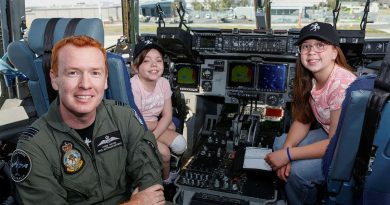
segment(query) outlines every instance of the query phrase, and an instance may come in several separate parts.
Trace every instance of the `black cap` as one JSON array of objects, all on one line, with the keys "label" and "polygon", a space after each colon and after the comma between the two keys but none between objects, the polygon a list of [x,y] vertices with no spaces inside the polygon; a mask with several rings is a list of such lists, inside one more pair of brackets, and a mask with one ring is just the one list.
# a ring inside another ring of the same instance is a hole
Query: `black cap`
[{"label": "black cap", "polygon": [[299,38],[295,44],[295,45],[299,45],[305,40],[309,38],[315,38],[326,41],[327,42],[333,45],[338,46],[339,46],[339,36],[337,32],[331,24],[320,22],[314,22],[312,23],[307,25],[301,29]]},{"label": "black cap", "polygon": [[145,49],[153,49],[151,48],[157,49],[164,57],[164,49],[158,44],[150,40],[145,40],[147,41],[141,41],[137,44],[135,46],[133,54],[133,62],[141,52]]}]

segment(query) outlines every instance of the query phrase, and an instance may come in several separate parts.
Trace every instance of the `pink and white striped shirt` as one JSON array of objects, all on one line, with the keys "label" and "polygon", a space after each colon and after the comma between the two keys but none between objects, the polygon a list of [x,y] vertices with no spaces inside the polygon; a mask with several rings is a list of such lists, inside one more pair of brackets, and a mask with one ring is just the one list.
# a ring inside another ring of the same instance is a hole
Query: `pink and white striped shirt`
[{"label": "pink and white striped shirt", "polygon": [[313,87],[311,91],[312,99],[310,100],[310,104],[316,119],[320,123],[327,133],[329,133],[330,125],[330,115],[331,111],[337,110],[341,108],[342,103],[345,97],[345,91],[348,87],[357,77],[351,72],[336,64],[330,75],[325,85],[320,89],[316,89],[316,82],[313,78]]}]

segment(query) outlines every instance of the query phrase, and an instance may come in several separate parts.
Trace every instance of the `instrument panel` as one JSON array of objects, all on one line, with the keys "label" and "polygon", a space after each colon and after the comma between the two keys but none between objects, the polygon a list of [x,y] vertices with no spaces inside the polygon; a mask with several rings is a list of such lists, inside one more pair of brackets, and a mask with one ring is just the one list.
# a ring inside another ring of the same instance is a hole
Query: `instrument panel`
[{"label": "instrument panel", "polygon": [[[215,204],[222,199],[214,197],[220,196],[226,199],[224,204],[228,204],[234,202],[234,204],[263,204],[264,201],[277,201],[277,191],[276,176],[273,172],[261,170],[244,170],[243,166],[245,151],[245,147],[238,145],[236,147],[231,133],[226,132],[226,134],[218,133],[215,130],[212,134],[205,136],[205,140],[201,143],[201,147],[194,156],[174,183],[184,192],[183,204],[193,204],[194,201],[204,201],[206,198],[211,204]],[[204,194],[202,198],[195,200],[194,197],[189,197],[192,193]],[[192,198],[191,203],[188,203],[189,198]]]},{"label": "instrument panel", "polygon": [[363,50],[363,54],[366,55],[382,55],[384,56],[387,50],[387,49],[389,42],[390,39],[367,39],[365,42]]},{"label": "instrument panel", "polygon": [[287,102],[291,101],[292,83],[294,77],[295,63],[277,62],[253,62],[249,60],[236,60],[214,59],[205,59],[204,63],[200,65],[199,78],[199,93],[206,96],[212,96],[231,97],[239,99],[249,99],[258,100],[260,104],[266,104],[276,106],[282,106]]},{"label": "instrument panel", "polygon": [[[261,54],[286,54],[295,55],[297,49],[293,49],[294,45],[293,46],[294,41],[290,39],[295,39],[294,32],[281,31],[270,33],[263,32],[259,32],[255,30],[249,32],[246,30],[243,34],[238,31],[234,32],[234,30],[222,32],[209,32],[205,30],[203,31],[198,30],[194,32],[193,39],[193,49],[202,52],[219,52],[223,53],[236,52],[249,52]],[[290,33],[294,36],[289,37]]]},{"label": "instrument panel", "polygon": [[[293,82],[295,74],[295,62],[298,56],[298,46],[294,45],[298,39],[300,34],[300,30],[296,29],[268,31],[261,30],[219,29],[198,28],[193,30],[192,41],[192,50],[198,53],[201,60],[196,68],[187,69],[187,76],[192,76],[193,87],[189,83],[181,85],[183,91],[196,92],[201,95],[212,96],[230,97],[239,100],[243,99],[250,100],[257,100],[260,104],[264,104],[276,106],[282,106],[287,102],[291,102]],[[340,46],[348,60],[349,64],[356,67],[356,64],[361,63],[362,58],[366,57],[366,63],[371,59],[378,57],[384,56],[388,45],[389,39],[364,39],[364,31],[356,30],[339,30],[340,42]]]}]

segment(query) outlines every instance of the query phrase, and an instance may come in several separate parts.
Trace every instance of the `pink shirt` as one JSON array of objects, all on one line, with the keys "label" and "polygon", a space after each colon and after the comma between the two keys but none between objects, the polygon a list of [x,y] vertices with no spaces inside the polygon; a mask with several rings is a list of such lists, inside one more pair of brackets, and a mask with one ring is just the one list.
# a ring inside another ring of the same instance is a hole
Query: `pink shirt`
[{"label": "pink shirt", "polygon": [[326,83],[322,88],[317,90],[316,83],[315,79],[313,79],[313,87],[311,91],[312,99],[310,100],[310,104],[316,119],[320,123],[327,133],[329,133],[330,125],[330,112],[336,110],[340,109],[343,101],[345,97],[345,91],[348,86],[352,82],[356,79],[355,75],[349,71],[342,68],[336,64],[328,79]]},{"label": "pink shirt", "polygon": [[130,80],[135,103],[139,109],[143,116],[145,121],[157,121],[159,116],[164,108],[164,104],[165,100],[170,98],[172,94],[171,88],[168,80],[161,76],[157,81],[155,89],[151,92],[146,91],[143,86],[140,80],[138,75],[134,75]]}]

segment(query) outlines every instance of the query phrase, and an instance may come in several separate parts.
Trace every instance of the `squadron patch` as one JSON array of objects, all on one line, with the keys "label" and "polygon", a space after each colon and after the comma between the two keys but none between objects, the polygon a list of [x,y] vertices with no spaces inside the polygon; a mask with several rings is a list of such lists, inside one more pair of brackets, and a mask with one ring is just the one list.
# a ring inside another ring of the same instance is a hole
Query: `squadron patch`
[{"label": "squadron patch", "polygon": [[61,148],[63,152],[62,162],[65,169],[65,172],[69,174],[73,174],[79,171],[83,167],[84,163],[83,157],[82,156],[78,149],[73,148],[73,144],[71,142],[65,141],[64,141],[61,147]]},{"label": "squadron patch", "polygon": [[119,131],[114,131],[114,132],[106,134],[102,136],[98,137],[94,140],[94,145],[96,153],[101,153],[117,147],[122,146],[123,146],[123,143],[121,135]]},{"label": "squadron patch", "polygon": [[142,120],[136,111],[133,109],[134,114],[137,120],[138,120],[141,125],[143,125],[143,121]]},{"label": "squadron patch", "polygon": [[26,152],[20,149],[16,149],[13,153],[11,159],[11,163],[10,167],[11,175],[12,180],[16,182],[20,182],[27,178],[31,170],[32,165],[30,157]]}]

